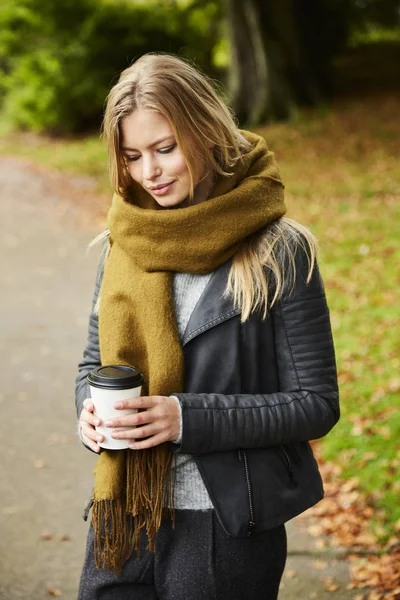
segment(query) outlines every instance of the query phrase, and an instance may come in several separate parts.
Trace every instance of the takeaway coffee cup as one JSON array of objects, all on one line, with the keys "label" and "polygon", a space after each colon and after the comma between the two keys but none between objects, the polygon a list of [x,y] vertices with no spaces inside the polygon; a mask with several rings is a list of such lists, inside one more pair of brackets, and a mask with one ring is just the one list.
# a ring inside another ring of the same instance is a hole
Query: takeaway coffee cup
[{"label": "takeaway coffee cup", "polygon": [[98,444],[102,448],[114,450],[127,449],[130,440],[115,440],[111,436],[112,431],[131,429],[126,427],[109,428],[104,425],[105,421],[110,418],[123,416],[136,413],[137,409],[114,409],[113,405],[117,401],[140,396],[142,386],[144,379],[142,374],[137,368],[126,365],[109,365],[95,368],[87,377],[87,381],[90,386],[92,399],[94,407],[94,413],[103,423],[95,429],[104,436],[104,441]]}]

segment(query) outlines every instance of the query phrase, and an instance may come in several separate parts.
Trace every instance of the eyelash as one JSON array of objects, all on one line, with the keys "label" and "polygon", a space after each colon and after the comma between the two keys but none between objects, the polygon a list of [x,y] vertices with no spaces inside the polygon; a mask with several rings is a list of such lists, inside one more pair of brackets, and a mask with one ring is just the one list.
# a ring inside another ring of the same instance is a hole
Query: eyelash
[{"label": "eyelash", "polygon": [[[171,153],[176,147],[177,145],[175,142],[174,144],[167,148],[162,150],[158,150],[157,152],[163,155]],[[126,158],[127,162],[135,162],[141,157],[139,156],[131,157],[127,156]]]}]

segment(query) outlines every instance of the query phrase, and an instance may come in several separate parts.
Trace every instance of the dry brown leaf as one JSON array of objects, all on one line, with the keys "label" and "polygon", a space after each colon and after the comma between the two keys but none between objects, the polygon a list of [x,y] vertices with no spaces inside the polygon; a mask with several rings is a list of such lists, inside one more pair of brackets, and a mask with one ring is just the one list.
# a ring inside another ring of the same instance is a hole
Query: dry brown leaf
[{"label": "dry brown leaf", "polygon": [[292,569],[289,569],[284,572],[285,576],[289,578],[293,578],[296,577],[297,573],[296,571]]},{"label": "dry brown leaf", "polygon": [[[373,507],[383,494],[378,490],[367,497],[358,489],[358,479],[354,477],[344,482],[336,472],[335,465],[322,460],[318,452],[318,446],[313,445],[313,449],[318,458],[326,492],[325,497],[316,507],[307,512],[311,517],[311,522],[307,529],[313,536],[330,535],[329,545],[345,547],[354,550],[347,556],[351,566],[351,582],[346,588],[353,589],[367,587],[380,598],[400,600],[400,549],[398,545],[398,536],[392,534],[390,541],[386,543],[387,553],[381,555],[377,552],[385,548],[379,542],[379,534],[383,537],[384,531],[383,526],[388,516],[382,508]],[[372,428],[373,424],[365,419],[352,419],[355,424],[360,420],[363,429]],[[336,584],[332,579],[328,579],[325,584],[330,591],[336,591]],[[398,469],[397,459],[387,461],[386,468]],[[357,548],[366,549],[372,553],[361,557],[357,554]],[[364,453],[364,461],[375,459],[375,453]],[[316,540],[315,544],[322,548],[324,543],[322,540]],[[400,533],[400,520],[396,525],[395,530]],[[370,526],[374,519],[374,528]]]},{"label": "dry brown leaf", "polygon": [[40,533],[40,539],[44,541],[52,540],[54,536],[53,535],[53,534],[47,531],[45,531]]},{"label": "dry brown leaf", "polygon": [[319,570],[322,570],[328,567],[328,563],[325,561],[316,561],[312,562],[312,567]]},{"label": "dry brown leaf", "polygon": [[62,595],[62,591],[57,588],[47,588],[46,591],[48,595],[55,597],[61,597]]},{"label": "dry brown leaf", "polygon": [[66,541],[70,540],[70,536],[66,534],[60,534],[56,536],[56,539],[60,541]]},{"label": "dry brown leaf", "polygon": [[2,512],[3,514],[8,515],[17,514],[18,512],[18,508],[15,506],[10,506],[2,508]]},{"label": "dry brown leaf", "polygon": [[322,535],[323,531],[323,529],[321,525],[319,525],[315,524],[307,528],[307,531],[314,537],[316,537]]},{"label": "dry brown leaf", "polygon": [[338,590],[340,586],[334,583],[328,583],[330,584],[325,584],[325,590],[330,592],[334,592]]}]

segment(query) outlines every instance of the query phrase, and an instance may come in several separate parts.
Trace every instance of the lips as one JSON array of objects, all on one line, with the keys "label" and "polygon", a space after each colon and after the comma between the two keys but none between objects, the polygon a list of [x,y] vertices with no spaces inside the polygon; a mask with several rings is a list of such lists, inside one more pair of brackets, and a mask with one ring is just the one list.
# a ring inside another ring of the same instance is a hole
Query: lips
[{"label": "lips", "polygon": [[170,185],[171,185],[172,182],[169,183],[161,184],[154,187],[148,188],[152,191],[156,191],[164,188]]},{"label": "lips", "polygon": [[161,184],[152,188],[148,188],[151,193],[155,195],[163,195],[168,193],[170,189],[174,182],[175,181],[165,184]]}]

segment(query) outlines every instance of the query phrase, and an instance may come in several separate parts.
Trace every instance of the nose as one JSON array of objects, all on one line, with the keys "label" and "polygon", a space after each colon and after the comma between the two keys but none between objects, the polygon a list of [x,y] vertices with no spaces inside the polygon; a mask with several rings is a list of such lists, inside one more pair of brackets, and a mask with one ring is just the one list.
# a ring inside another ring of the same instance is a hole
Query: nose
[{"label": "nose", "polygon": [[159,166],[156,158],[152,155],[146,155],[148,156],[143,155],[143,171],[142,173],[144,181],[152,181],[161,174],[161,170]]}]

